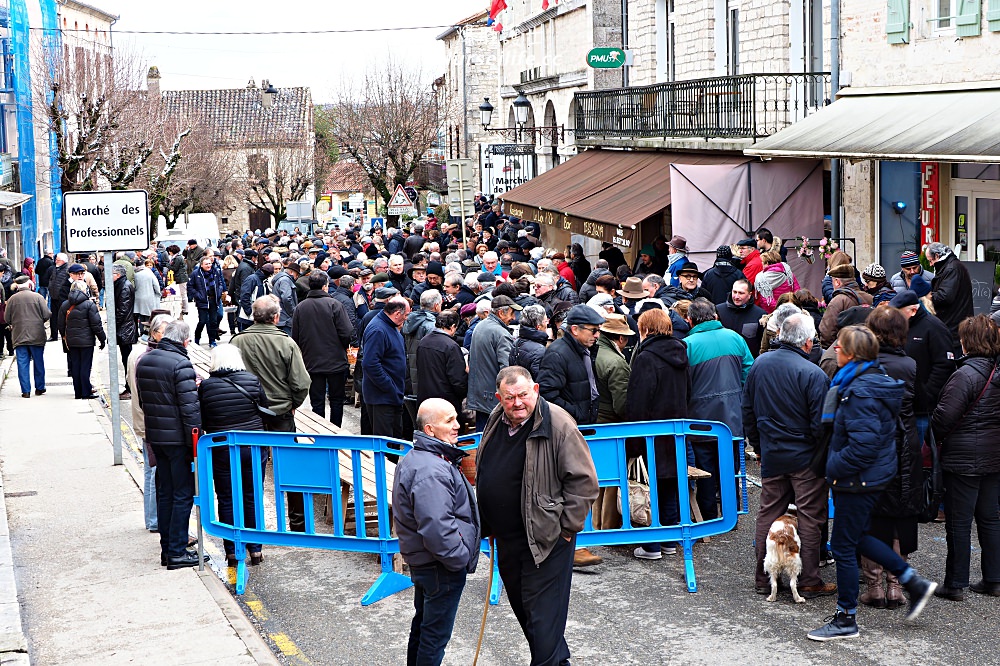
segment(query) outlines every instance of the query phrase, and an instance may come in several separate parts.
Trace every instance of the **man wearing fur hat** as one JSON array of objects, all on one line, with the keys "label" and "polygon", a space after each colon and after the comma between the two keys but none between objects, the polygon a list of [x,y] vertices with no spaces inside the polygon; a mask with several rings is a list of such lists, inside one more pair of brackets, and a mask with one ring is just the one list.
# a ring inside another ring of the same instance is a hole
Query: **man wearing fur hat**
[{"label": "man wearing fur hat", "polygon": [[[825,349],[834,343],[838,329],[837,322],[837,316],[846,309],[860,305],[872,306],[873,296],[859,289],[854,274],[854,269],[849,263],[834,267],[828,272],[834,288],[833,297],[829,302],[819,327],[822,345]],[[882,272],[884,277],[884,268]]]}]

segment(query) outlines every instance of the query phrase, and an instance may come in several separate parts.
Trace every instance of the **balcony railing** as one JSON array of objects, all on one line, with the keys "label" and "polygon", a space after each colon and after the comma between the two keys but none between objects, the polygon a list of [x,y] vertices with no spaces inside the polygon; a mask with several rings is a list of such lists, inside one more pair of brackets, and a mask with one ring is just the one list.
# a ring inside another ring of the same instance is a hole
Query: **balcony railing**
[{"label": "balcony railing", "polygon": [[683,137],[716,138],[758,138],[768,136],[794,123],[830,103],[830,74],[820,73],[751,74],[691,80],[638,87],[576,93],[575,135],[577,139],[604,138],[654,138]]}]

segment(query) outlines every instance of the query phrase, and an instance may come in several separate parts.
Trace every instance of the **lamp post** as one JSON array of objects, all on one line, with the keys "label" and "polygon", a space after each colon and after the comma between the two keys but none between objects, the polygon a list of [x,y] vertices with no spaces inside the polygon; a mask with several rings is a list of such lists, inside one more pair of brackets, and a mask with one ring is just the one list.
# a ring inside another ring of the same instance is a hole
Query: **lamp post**
[{"label": "lamp post", "polygon": [[553,144],[565,141],[565,134],[567,130],[564,125],[525,127],[531,105],[523,93],[519,93],[518,97],[512,102],[515,125],[511,127],[490,128],[494,108],[488,98],[484,98],[484,102],[478,106],[484,131],[495,133],[510,137],[517,143],[523,134],[528,134],[532,144],[536,143],[536,135],[541,136],[545,133],[551,133]]}]

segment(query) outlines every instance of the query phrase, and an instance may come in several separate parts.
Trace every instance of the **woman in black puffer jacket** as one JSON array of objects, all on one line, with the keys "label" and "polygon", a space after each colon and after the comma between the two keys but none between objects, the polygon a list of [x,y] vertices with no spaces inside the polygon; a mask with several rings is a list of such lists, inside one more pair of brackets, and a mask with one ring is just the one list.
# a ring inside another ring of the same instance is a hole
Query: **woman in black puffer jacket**
[{"label": "woman in black puffer jacket", "polygon": [[523,367],[529,371],[533,378],[538,378],[541,360],[549,340],[547,332],[548,321],[544,308],[540,305],[528,305],[520,314],[520,323],[518,337],[514,342],[509,357],[509,364]]},{"label": "woman in black puffer jacket", "polygon": [[[944,473],[947,556],[944,583],[937,595],[951,600],[962,601],[965,586],[978,593],[1000,597],[1000,518],[997,511],[1000,498],[1000,358],[1000,330],[985,314],[963,320],[958,330],[964,356],[960,367],[952,374],[941,393],[941,398],[932,415],[931,424],[941,448],[941,465]],[[976,520],[981,550],[982,580],[969,586],[972,518]]]},{"label": "woman in black puffer jacket", "polygon": [[87,399],[96,397],[90,382],[95,341],[100,339],[100,348],[105,349],[106,337],[97,307],[89,297],[89,289],[83,280],[73,282],[67,298],[63,303],[57,316],[57,324],[67,350],[69,370],[73,380],[75,399]]},{"label": "woman in black puffer jacket", "polygon": [[[200,383],[199,392],[203,429],[206,434],[233,430],[254,431],[265,430],[259,406],[267,408],[267,398],[257,377],[246,370],[238,348],[227,343],[213,349],[211,375]],[[234,525],[233,488],[228,450],[214,447],[212,456],[213,476],[216,492],[219,522]],[[255,487],[250,447],[240,447],[240,456],[244,517],[244,527],[256,528]],[[258,565],[263,559],[260,544],[247,544],[251,565]],[[237,566],[234,543],[224,539],[224,548],[229,566]],[[261,485],[263,480],[266,457],[265,449],[261,449]]]},{"label": "woman in black puffer jacket", "polygon": [[[914,388],[916,379],[916,362],[902,351],[907,339],[908,321],[897,309],[883,307],[872,310],[866,321],[866,326],[874,332],[880,344],[878,362],[888,377],[904,382],[904,393],[899,416],[903,424],[903,434],[901,438],[897,429],[897,474],[883,492],[878,503],[872,512],[868,533],[891,547],[905,560],[918,549],[918,530],[917,515],[922,507],[922,463],[921,448],[913,407]],[[896,577],[875,562],[862,557],[862,571],[868,589],[858,598],[861,603],[878,608],[896,608],[904,604],[903,589]],[[883,591],[882,580],[883,570],[886,576],[886,586]]]}]

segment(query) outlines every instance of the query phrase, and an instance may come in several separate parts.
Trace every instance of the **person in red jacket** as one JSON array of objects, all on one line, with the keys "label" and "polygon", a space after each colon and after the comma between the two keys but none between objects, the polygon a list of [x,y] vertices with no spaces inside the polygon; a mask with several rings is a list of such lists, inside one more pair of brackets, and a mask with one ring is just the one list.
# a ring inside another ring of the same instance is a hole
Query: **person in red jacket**
[{"label": "person in red jacket", "polygon": [[749,238],[740,240],[737,244],[740,257],[743,264],[743,273],[750,285],[754,285],[757,274],[763,270],[761,258],[754,239]]},{"label": "person in red jacket", "polygon": [[570,265],[566,260],[565,254],[560,252],[553,255],[552,258],[553,263],[559,272],[560,276],[567,280],[570,284],[574,291],[578,291],[579,288],[577,284],[575,275]]}]

